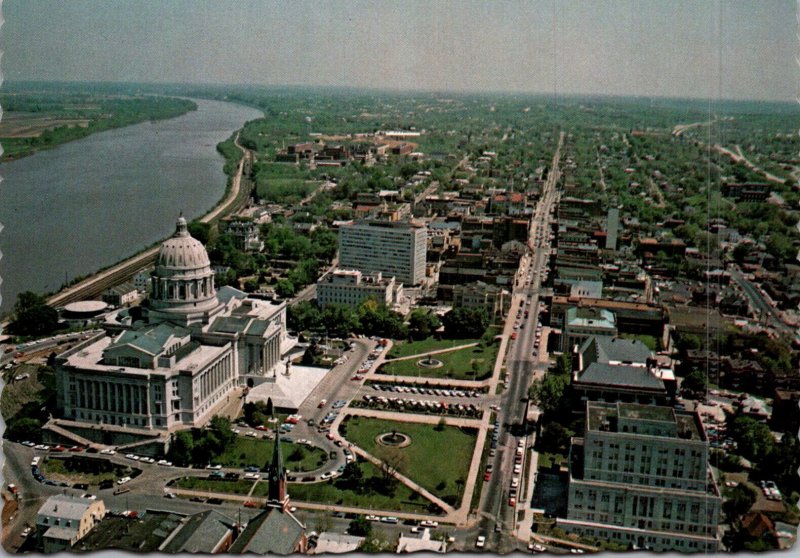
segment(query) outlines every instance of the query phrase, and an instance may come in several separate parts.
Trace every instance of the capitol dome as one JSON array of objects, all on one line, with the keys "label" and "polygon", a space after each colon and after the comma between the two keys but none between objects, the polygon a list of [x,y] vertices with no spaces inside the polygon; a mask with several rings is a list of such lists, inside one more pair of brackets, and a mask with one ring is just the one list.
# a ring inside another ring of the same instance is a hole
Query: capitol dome
[{"label": "capitol dome", "polygon": [[181,217],[177,220],[175,233],[163,243],[160,249],[152,276],[152,290],[149,315],[152,321],[167,320],[187,325],[207,320],[208,316],[220,307],[214,284],[214,275],[206,249],[201,242],[190,235],[185,218]]},{"label": "capitol dome", "polygon": [[172,237],[163,243],[160,249],[156,264],[162,268],[191,270],[201,268],[210,267],[210,262],[207,251],[201,242],[189,234],[186,220],[182,216],[177,220],[176,231]]}]

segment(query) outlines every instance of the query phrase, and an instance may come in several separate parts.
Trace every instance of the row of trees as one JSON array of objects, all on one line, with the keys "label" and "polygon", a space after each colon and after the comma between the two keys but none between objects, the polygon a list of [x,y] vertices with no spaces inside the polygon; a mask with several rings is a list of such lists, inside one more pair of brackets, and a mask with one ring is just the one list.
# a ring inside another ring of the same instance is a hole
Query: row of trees
[{"label": "row of trees", "polygon": [[386,305],[374,299],[367,299],[355,309],[343,304],[330,304],[321,309],[315,302],[303,301],[289,308],[288,313],[288,327],[296,331],[309,331],[324,332],[331,337],[346,337],[353,333],[360,333],[390,338],[419,340],[427,338],[436,333],[443,324],[446,336],[452,338],[480,338],[489,326],[489,319],[484,309],[455,308],[440,320],[436,314],[425,309],[416,309],[411,312],[408,323],[404,322],[402,315],[389,309]]},{"label": "row of trees", "polygon": [[236,435],[232,430],[232,425],[230,420],[224,417],[214,416],[206,428],[181,431],[174,434],[166,457],[176,465],[183,466],[195,465],[200,466],[209,464],[217,457],[224,453],[229,446],[235,441]]}]

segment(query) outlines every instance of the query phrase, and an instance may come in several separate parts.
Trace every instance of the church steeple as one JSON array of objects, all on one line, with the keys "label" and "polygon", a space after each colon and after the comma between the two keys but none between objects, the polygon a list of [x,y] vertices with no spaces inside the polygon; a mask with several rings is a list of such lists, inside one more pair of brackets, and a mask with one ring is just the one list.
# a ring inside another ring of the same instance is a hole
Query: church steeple
[{"label": "church steeple", "polygon": [[269,475],[268,484],[268,493],[267,506],[272,507],[279,507],[285,510],[288,509],[289,498],[286,489],[286,472],[284,468],[283,463],[279,434],[276,430],[275,435],[275,442]]}]

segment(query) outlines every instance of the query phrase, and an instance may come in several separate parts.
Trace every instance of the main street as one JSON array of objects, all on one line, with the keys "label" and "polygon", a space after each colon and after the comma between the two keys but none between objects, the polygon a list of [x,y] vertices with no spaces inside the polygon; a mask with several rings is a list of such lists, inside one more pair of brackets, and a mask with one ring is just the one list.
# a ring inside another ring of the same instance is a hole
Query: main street
[{"label": "main street", "polygon": [[[529,245],[533,251],[523,262],[518,277],[508,320],[518,320],[517,339],[511,342],[507,358],[507,373],[509,377],[509,385],[504,394],[497,416],[501,429],[496,455],[492,462],[493,470],[490,480],[485,486],[480,508],[480,533],[487,537],[487,547],[497,552],[505,552],[517,547],[519,541],[512,536],[516,528],[516,505],[509,505],[509,490],[514,477],[518,479],[519,493],[523,494],[524,479],[521,473],[514,473],[516,451],[520,439],[523,443],[524,461],[519,471],[524,471],[533,443],[526,419],[528,391],[533,380],[542,378],[547,366],[533,356],[536,329],[539,322],[539,296],[542,279],[550,254],[549,228],[550,212],[557,197],[556,185],[560,175],[559,169],[560,153],[565,135],[561,133],[545,186],[530,223]],[[528,310],[527,317],[516,318]],[[533,489],[527,495],[529,500]],[[546,350],[543,345],[539,350]]]}]

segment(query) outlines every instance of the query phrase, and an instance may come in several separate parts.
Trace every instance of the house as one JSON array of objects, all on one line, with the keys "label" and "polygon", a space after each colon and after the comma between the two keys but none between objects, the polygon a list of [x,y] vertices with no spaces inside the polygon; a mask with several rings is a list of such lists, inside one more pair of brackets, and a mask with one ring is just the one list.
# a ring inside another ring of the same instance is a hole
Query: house
[{"label": "house", "polygon": [[333,532],[322,532],[319,536],[315,547],[308,552],[311,554],[341,554],[355,552],[361,545],[365,539],[361,537]]},{"label": "house", "polygon": [[102,300],[110,305],[118,307],[124,306],[130,304],[138,299],[139,295],[139,291],[133,282],[127,282],[110,288],[109,288],[104,291],[102,295]]},{"label": "house", "polygon": [[408,535],[401,533],[399,537],[396,553],[402,553],[427,552],[446,553],[446,542],[439,540],[435,540],[431,538],[431,532],[429,528],[425,528],[420,534],[414,534]]},{"label": "house", "polygon": [[69,495],[55,495],[48,498],[38,510],[36,520],[36,530],[40,549],[47,553],[53,553],[69,549],[92,530],[106,516],[106,508],[103,500],[89,500]]}]

